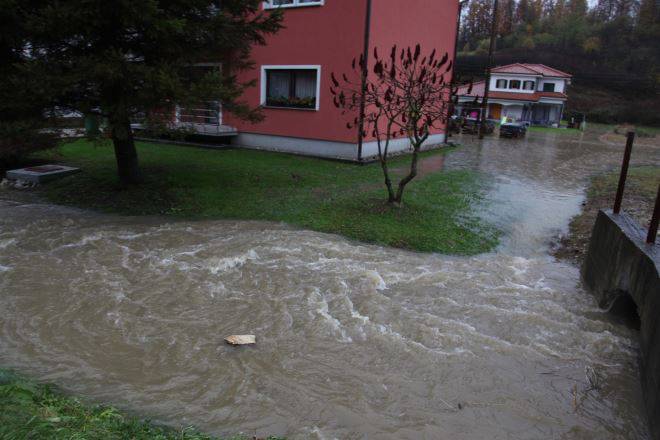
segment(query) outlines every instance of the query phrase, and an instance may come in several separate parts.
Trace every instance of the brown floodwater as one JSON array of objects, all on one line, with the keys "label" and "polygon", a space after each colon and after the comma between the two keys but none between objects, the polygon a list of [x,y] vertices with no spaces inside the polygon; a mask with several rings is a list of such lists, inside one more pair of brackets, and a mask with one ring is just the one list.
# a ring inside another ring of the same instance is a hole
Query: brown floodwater
[{"label": "brown floodwater", "polygon": [[[54,206],[14,191],[0,191],[0,364],[58,384],[92,402],[107,402],[139,415],[173,425],[194,425],[212,434],[285,435],[290,438],[347,439],[648,439],[639,383],[637,333],[600,311],[593,298],[580,288],[578,268],[555,260],[548,252],[552,237],[565,230],[571,216],[579,211],[588,175],[618,166],[623,148],[598,143],[598,139],[532,134],[525,140],[455,138],[465,144],[428,168],[469,168],[485,173],[485,199],[474,209],[503,231],[502,244],[492,253],[471,257],[422,254],[357,243],[332,235],[303,231],[275,223],[222,221],[174,222],[166,219],[117,217]],[[237,350],[222,343],[224,336],[240,333],[257,334],[258,345]],[[658,149],[636,149],[635,163],[660,164]],[[599,379],[590,382],[585,372],[593,370]]]}]

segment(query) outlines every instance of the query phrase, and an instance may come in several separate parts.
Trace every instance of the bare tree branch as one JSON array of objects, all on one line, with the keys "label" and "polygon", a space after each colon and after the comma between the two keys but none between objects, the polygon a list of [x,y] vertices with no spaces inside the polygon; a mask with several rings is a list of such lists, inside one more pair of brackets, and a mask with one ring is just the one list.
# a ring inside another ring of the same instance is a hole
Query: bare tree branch
[{"label": "bare tree branch", "polygon": [[[451,77],[452,64],[447,53],[438,59],[436,49],[427,56],[423,55],[421,46],[417,44],[414,48],[400,48],[393,46],[386,57],[382,57],[377,47],[373,51],[374,62],[372,70],[366,79],[366,87],[362,90],[362,80],[364,61],[362,57],[353,60],[351,77],[343,73],[338,80],[333,72],[331,91],[335,106],[343,110],[343,114],[350,113],[359,115],[346,125],[348,129],[358,128],[363,120],[363,136],[370,134],[376,141],[378,149],[378,158],[382,168],[388,193],[388,202],[400,206],[405,186],[416,177],[419,152],[424,144],[433,133],[446,128],[446,123],[451,112],[456,89],[447,78]],[[407,175],[401,179],[394,194],[388,167],[389,149],[391,141],[405,136],[409,141],[412,154],[410,169]],[[364,102],[364,113],[362,113],[361,102]]]}]

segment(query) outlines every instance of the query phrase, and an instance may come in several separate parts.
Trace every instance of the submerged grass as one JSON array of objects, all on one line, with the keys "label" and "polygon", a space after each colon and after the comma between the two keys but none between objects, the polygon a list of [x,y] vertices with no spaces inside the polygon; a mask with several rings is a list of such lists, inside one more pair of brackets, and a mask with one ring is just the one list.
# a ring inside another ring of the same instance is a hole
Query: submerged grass
[{"label": "submerged grass", "polygon": [[[407,187],[402,208],[391,207],[385,203],[386,196],[379,164],[365,166],[291,155],[239,149],[213,150],[158,144],[138,143],[139,158],[146,177],[145,185],[122,187],[118,184],[113,152],[109,145],[97,146],[83,140],[62,146],[56,153],[44,153],[34,157],[39,160],[54,160],[81,167],[84,172],[44,186],[44,194],[53,202],[126,215],[163,215],[189,219],[242,219],[280,221],[317,231],[340,234],[357,240],[415,250],[467,255],[489,251],[498,244],[498,231],[481,221],[473,211],[474,202],[481,197],[482,183],[479,174],[468,170],[437,171],[423,174]],[[404,170],[411,158],[403,156],[392,160],[391,168]],[[437,164],[439,157],[451,150],[447,149],[422,154],[424,159],[430,159]]]},{"label": "submerged grass", "polygon": [[586,130],[584,132],[579,129],[560,128],[540,126],[531,126],[528,128],[529,132],[536,133],[553,133],[567,135],[579,136],[583,134],[601,135],[602,134],[611,133],[625,135],[630,128],[637,133],[637,137],[653,137],[660,133],[660,127],[624,125],[604,124],[600,123],[588,122]]},{"label": "submerged grass", "polygon": [[580,129],[559,128],[539,126],[532,126],[528,128],[528,132],[537,133],[553,133],[567,135],[579,135],[582,133]]},{"label": "submerged grass", "polygon": [[[0,370],[0,438],[4,440],[27,440],[31,439],[68,440],[78,439],[93,440],[111,440],[115,439],[146,440],[220,440],[219,438],[201,434],[190,427],[178,430],[154,425],[150,422],[127,416],[112,407],[104,406],[89,406],[72,397],[66,396],[48,385],[39,384],[6,370]],[[240,440],[248,438],[239,436],[231,440]],[[279,440],[270,436],[268,440]]]}]

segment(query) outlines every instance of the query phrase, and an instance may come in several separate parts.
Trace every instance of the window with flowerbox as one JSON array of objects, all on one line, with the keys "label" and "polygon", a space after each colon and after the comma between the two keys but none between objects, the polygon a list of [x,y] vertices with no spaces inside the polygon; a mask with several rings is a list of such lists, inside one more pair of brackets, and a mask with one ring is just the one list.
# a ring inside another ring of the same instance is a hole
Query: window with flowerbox
[{"label": "window with flowerbox", "polygon": [[262,105],[269,107],[290,108],[295,109],[318,110],[319,86],[320,66],[263,66],[262,71]]}]

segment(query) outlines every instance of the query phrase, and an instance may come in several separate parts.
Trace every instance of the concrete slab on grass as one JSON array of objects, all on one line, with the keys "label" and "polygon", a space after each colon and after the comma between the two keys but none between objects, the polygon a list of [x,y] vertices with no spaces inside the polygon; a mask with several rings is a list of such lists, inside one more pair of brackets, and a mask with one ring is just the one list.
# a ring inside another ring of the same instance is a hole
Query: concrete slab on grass
[{"label": "concrete slab on grass", "polygon": [[6,178],[10,180],[18,180],[41,184],[50,181],[73,174],[80,172],[79,168],[70,167],[62,165],[41,165],[39,166],[29,167],[7,171]]}]

